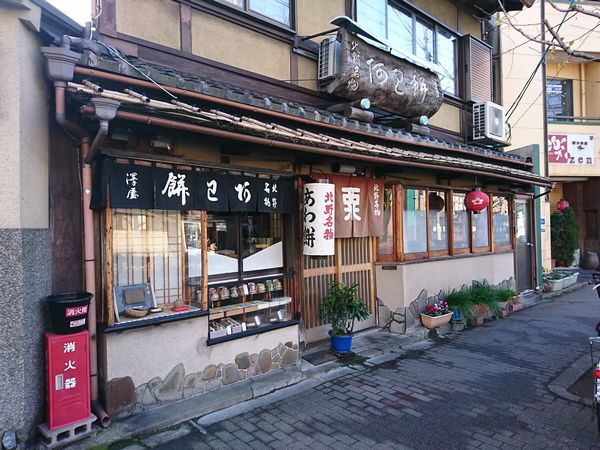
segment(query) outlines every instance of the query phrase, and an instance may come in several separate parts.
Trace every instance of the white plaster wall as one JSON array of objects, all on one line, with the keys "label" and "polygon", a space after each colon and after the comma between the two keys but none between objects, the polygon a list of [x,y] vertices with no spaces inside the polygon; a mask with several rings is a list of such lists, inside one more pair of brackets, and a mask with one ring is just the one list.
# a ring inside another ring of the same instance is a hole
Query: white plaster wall
[{"label": "white plaster wall", "polygon": [[46,87],[43,60],[39,49],[41,44],[36,36],[41,14],[39,7],[24,0],[24,5],[32,9],[16,9],[0,7],[0,58],[2,70],[2,80],[0,88],[0,152],[2,159],[0,166],[0,228],[47,228],[49,224],[48,199],[48,92]]},{"label": "white plaster wall", "polygon": [[178,364],[183,363],[186,374],[200,372],[210,364],[235,363],[235,356],[243,352],[258,353],[264,349],[272,349],[287,342],[298,344],[298,326],[291,326],[210,346],[206,344],[208,333],[208,317],[203,317],[185,320],[153,326],[106,334],[107,380],[128,376],[132,378],[136,387],[156,377],[164,378]]},{"label": "white plaster wall", "polygon": [[486,280],[491,284],[497,284],[514,276],[514,253],[502,253],[461,258],[397,265],[395,270],[382,270],[386,266],[391,266],[395,264],[378,264],[376,267],[377,295],[391,311],[401,307],[408,307],[411,302],[416,299],[422,290],[426,289],[429,295],[435,295],[442,290],[446,291],[466,285],[470,285],[474,280],[479,281]]}]

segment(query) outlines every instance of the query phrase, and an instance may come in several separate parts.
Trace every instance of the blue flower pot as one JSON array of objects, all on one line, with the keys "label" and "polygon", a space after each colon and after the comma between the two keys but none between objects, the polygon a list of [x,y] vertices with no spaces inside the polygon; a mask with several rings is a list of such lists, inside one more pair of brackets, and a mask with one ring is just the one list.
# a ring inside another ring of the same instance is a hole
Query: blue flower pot
[{"label": "blue flower pot", "polygon": [[333,352],[338,353],[345,353],[350,351],[352,343],[352,335],[342,335],[338,336],[330,333],[331,339],[331,348]]},{"label": "blue flower pot", "polygon": [[462,314],[460,310],[456,309],[454,310],[453,311],[453,315],[451,320],[456,322],[462,320]]}]

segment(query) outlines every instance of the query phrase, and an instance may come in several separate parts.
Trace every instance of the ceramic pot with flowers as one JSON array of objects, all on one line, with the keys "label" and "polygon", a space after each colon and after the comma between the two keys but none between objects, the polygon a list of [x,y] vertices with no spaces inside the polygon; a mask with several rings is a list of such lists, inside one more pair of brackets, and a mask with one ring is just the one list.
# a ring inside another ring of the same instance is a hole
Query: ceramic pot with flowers
[{"label": "ceramic pot with flowers", "polygon": [[453,312],[449,308],[448,303],[441,299],[440,301],[431,305],[426,305],[425,311],[420,313],[422,323],[426,328],[431,329],[436,328],[449,322],[453,316]]}]

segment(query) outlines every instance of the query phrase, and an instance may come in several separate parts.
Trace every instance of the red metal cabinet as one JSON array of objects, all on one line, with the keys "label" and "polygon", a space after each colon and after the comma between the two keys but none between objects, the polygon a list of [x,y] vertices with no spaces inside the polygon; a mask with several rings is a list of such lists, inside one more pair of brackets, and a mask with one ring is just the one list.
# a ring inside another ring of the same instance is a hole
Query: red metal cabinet
[{"label": "red metal cabinet", "polygon": [[90,402],[89,367],[89,335],[87,330],[72,334],[57,334],[49,332],[44,333],[47,364],[47,423],[50,430],[89,418],[91,413]]}]

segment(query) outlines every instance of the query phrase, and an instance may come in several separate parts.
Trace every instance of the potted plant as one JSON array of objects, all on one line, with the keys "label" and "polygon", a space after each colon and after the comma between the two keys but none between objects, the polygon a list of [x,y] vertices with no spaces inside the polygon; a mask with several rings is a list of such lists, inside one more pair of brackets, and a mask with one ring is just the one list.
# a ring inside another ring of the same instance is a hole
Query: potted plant
[{"label": "potted plant", "polygon": [[330,286],[328,294],[323,300],[321,312],[322,318],[331,324],[331,329],[329,333],[331,337],[331,347],[334,352],[339,353],[345,353],[351,350],[353,331],[355,320],[364,320],[368,318],[369,314],[369,310],[357,294],[358,284],[355,283],[351,285],[341,282],[334,282]]},{"label": "potted plant", "polygon": [[423,325],[427,328],[431,329],[436,328],[449,322],[453,315],[453,311],[450,310],[447,302],[441,299],[440,301],[431,305],[426,305],[425,311],[420,314]]},{"label": "potted plant", "polygon": [[573,262],[575,250],[578,248],[579,226],[577,218],[573,209],[568,207],[561,212],[558,211],[551,214],[551,245],[552,257],[565,266],[570,266]]}]

